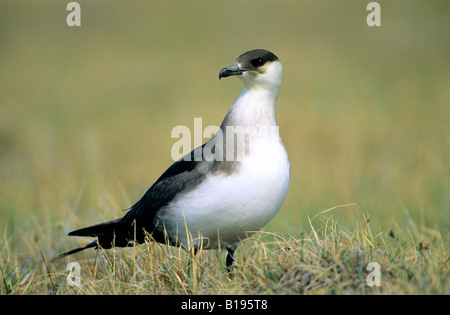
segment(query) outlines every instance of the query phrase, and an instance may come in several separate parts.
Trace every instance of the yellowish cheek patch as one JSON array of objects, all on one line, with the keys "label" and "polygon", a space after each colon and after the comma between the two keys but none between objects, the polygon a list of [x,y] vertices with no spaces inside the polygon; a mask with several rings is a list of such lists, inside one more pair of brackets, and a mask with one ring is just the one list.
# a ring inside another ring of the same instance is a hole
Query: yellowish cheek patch
[{"label": "yellowish cheek patch", "polygon": [[267,62],[267,63],[257,69],[257,71],[260,75],[261,74],[267,73],[266,72],[268,69],[270,62]]}]

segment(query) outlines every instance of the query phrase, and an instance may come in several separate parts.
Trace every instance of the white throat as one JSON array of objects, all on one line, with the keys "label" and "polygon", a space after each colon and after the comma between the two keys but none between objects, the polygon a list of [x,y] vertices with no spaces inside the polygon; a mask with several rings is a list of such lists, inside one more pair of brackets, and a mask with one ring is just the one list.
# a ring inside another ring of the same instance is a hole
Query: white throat
[{"label": "white throat", "polygon": [[254,77],[245,73],[240,77],[245,86],[243,91],[235,102],[231,107],[223,121],[221,128],[227,126],[276,126],[275,113],[275,106],[280,91],[282,79],[282,67],[281,62],[273,62],[267,69],[265,73]]}]

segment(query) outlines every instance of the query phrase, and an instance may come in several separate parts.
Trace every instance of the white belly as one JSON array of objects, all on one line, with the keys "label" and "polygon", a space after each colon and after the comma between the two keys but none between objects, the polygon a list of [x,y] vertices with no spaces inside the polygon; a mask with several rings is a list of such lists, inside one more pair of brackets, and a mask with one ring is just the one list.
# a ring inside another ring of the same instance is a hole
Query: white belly
[{"label": "white belly", "polygon": [[199,245],[202,238],[204,248],[223,248],[231,245],[246,237],[247,232],[257,231],[267,224],[275,215],[281,207],[287,195],[290,179],[290,167],[286,151],[281,141],[277,141],[267,146],[263,142],[253,153],[243,161],[235,174],[220,173],[213,176],[208,175],[204,182],[191,191],[177,197],[163,210],[159,211],[155,219],[163,223],[165,229],[168,234],[186,246],[190,244]]}]

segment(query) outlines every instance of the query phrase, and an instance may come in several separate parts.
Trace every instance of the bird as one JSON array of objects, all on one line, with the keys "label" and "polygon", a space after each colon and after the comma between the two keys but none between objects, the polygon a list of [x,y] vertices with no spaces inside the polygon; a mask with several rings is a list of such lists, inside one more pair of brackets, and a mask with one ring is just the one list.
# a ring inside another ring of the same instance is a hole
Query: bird
[{"label": "bird", "polygon": [[90,248],[99,249],[134,246],[145,242],[150,238],[154,241],[184,248],[193,247],[195,252],[200,248],[226,250],[226,267],[231,268],[235,260],[235,251],[241,241],[262,228],[276,215],[286,198],[290,183],[290,165],[287,152],[281,138],[275,118],[275,107],[282,83],[282,63],[274,53],[264,49],[254,49],[241,54],[233,65],[220,70],[219,79],[236,76],[243,81],[244,88],[227,113],[216,134],[208,141],[190,152],[172,164],[128,211],[122,218],[71,231],[68,236],[95,237],[95,240],[85,246],[61,254],[58,258],[62,258]]}]

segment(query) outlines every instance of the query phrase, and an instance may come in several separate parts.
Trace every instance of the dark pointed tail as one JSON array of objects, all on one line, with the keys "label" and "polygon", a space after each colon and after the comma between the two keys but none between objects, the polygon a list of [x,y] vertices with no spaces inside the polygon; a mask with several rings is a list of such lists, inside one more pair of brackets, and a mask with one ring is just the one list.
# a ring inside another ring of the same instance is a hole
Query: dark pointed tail
[{"label": "dark pointed tail", "polygon": [[98,244],[96,239],[95,241],[94,241],[83,247],[77,248],[70,251],[64,253],[58,256],[51,260],[55,260],[63,258],[67,256],[71,255],[89,248],[98,248]]},{"label": "dark pointed tail", "polygon": [[[64,253],[55,258],[55,260],[71,255],[89,248],[97,248],[101,247],[106,249],[111,248],[114,242],[115,233],[117,228],[117,226],[121,219],[111,221],[107,222],[84,228],[73,231],[68,234],[70,236],[84,236],[97,237],[97,240],[90,243],[83,247],[77,248],[70,251]],[[116,246],[120,246],[122,244],[115,244]]]}]

